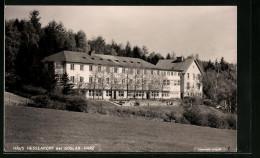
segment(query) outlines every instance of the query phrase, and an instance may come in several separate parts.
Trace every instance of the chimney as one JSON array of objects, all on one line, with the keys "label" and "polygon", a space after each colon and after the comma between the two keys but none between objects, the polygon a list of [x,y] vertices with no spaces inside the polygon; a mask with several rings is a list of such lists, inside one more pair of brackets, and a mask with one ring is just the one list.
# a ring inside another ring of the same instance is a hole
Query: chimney
[{"label": "chimney", "polygon": [[95,56],[95,51],[91,51],[90,50],[89,55],[94,56]]},{"label": "chimney", "polygon": [[184,61],[184,57],[182,55],[181,57],[177,57],[176,61],[179,62],[183,62]]}]

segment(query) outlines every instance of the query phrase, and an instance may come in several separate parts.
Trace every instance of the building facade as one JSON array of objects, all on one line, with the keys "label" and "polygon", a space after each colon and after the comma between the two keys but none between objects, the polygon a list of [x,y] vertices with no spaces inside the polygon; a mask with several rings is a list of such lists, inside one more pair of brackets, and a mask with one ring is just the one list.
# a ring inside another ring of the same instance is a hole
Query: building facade
[{"label": "building facade", "polygon": [[172,59],[168,60],[160,60],[157,64],[156,66],[161,67],[163,67],[167,69],[176,69],[181,71],[181,79],[180,77],[181,83],[181,87],[180,91],[181,97],[182,98],[186,96],[197,96],[202,97],[203,95],[203,85],[201,81],[202,79],[203,71],[196,60],[194,59],[185,59],[182,57],[177,57],[176,61]]},{"label": "building facade", "polygon": [[[70,81],[73,85],[73,89],[78,90],[86,96],[86,98],[93,99],[124,99],[128,98],[149,99],[160,99],[182,98],[182,90],[189,81],[191,85],[197,85],[196,78],[185,78],[185,74],[194,73],[198,74],[197,70],[193,68],[193,64],[184,74],[182,69],[174,69],[151,64],[141,59],[97,54],[91,52],[90,54],[86,53],[67,51],[63,51],[44,58],[44,61],[54,65],[55,74],[57,74],[57,80],[61,82],[61,76],[66,72]],[[199,89],[203,89],[201,85]],[[189,93],[187,89],[185,92]],[[192,91],[191,87],[189,90]]]}]

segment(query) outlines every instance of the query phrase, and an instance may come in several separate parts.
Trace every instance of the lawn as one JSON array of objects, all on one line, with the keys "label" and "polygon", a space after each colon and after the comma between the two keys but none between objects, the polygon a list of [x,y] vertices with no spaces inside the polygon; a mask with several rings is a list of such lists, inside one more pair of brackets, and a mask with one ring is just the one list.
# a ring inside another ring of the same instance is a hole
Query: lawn
[{"label": "lawn", "polygon": [[166,122],[159,120],[151,120],[128,117],[119,117],[115,116],[65,111],[49,109],[44,109],[21,106],[16,106],[5,105],[5,151],[13,151],[13,146],[44,145],[50,145],[54,144],[64,146],[68,144],[78,145],[83,144],[92,144],[96,145],[94,151],[107,152],[189,152],[193,151],[194,147],[230,147],[230,151],[235,151],[237,142],[237,131],[235,130],[220,129],[190,125]]}]

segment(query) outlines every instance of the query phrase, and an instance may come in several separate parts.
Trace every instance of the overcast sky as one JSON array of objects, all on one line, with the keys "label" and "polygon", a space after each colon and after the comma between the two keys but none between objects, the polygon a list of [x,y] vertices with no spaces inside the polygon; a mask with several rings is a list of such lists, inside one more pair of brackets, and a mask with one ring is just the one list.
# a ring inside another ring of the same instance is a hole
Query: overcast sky
[{"label": "overcast sky", "polygon": [[45,26],[52,20],[63,23],[66,29],[71,29],[75,32],[82,30],[86,33],[88,39],[101,35],[105,38],[108,43],[113,39],[118,43],[124,44],[128,41],[133,45],[137,45],[141,47],[146,44],[150,52],[154,51],[160,53],[164,56],[168,53],[175,52],[177,56],[183,55],[186,56],[192,54],[199,54],[200,59],[207,60],[211,59],[213,62],[218,57],[218,61],[222,56],[228,61],[233,63],[237,63],[237,8],[234,6],[185,6],[6,6],[5,13],[5,19],[11,19],[15,18],[22,19],[29,19],[29,12],[35,9],[39,10],[41,19],[42,26]]}]

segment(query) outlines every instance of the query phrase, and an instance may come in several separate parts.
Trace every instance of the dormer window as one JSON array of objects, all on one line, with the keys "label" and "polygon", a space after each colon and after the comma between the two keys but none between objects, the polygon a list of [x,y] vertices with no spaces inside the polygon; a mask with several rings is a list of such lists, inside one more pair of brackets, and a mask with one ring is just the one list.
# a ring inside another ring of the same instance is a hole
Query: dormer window
[{"label": "dormer window", "polygon": [[100,60],[103,60],[101,57]]},{"label": "dormer window", "polygon": [[133,61],[129,61],[132,63],[133,63]]},{"label": "dormer window", "polygon": [[83,59],[86,59],[86,57],[83,57]]},{"label": "dormer window", "polygon": [[140,62],[136,62],[139,64],[140,64]]},{"label": "dormer window", "polygon": [[92,60],[94,60],[94,57],[92,57]]},{"label": "dormer window", "polygon": [[118,62],[120,61],[116,60],[114,61]]}]

